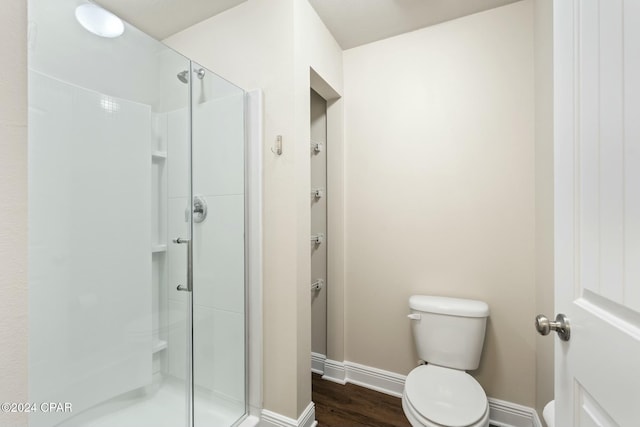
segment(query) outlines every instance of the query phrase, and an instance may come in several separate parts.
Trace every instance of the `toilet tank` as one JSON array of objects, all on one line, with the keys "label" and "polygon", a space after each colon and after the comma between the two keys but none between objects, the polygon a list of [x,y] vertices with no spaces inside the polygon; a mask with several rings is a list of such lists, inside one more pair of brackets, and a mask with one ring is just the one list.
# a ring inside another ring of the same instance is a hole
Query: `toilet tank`
[{"label": "toilet tank", "polygon": [[412,321],[412,330],[419,357],[430,364],[462,370],[473,370],[478,368],[485,336],[486,320],[489,315],[489,308],[487,304],[481,301],[443,297],[420,295],[413,295],[409,300]]}]

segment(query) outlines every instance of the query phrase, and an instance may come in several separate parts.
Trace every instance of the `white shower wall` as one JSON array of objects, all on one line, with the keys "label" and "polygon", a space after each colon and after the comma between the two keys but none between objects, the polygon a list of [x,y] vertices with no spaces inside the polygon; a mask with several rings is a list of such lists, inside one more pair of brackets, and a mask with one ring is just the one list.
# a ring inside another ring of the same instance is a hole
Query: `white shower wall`
[{"label": "white shower wall", "polygon": [[[150,244],[150,139],[151,108],[147,105],[108,96],[63,82],[30,70],[29,217],[29,287],[30,322],[29,399],[34,402],[73,402],[73,411],[77,413],[98,403],[151,382],[151,331],[152,326]],[[47,413],[35,412],[30,417],[31,426],[48,426],[58,423],[74,413]]]},{"label": "white shower wall", "polygon": [[[30,192],[35,210],[31,216],[31,263],[44,268],[31,270],[31,309],[38,314],[31,317],[31,399],[46,401],[57,395],[60,401],[73,401],[74,415],[132,390],[186,376],[188,294],[175,290],[178,284],[186,285],[186,246],[171,243],[172,238],[189,236],[187,217],[189,185],[189,110],[184,108],[168,112],[153,112],[151,106],[107,96],[33,72],[31,124],[32,138]],[[203,196],[209,205],[207,221],[194,225],[194,371],[197,401],[226,408],[231,418],[244,412],[245,375],[244,354],[244,280],[244,159],[243,92],[194,104],[194,113],[202,122],[194,131],[194,192]],[[31,424],[46,426],[62,421],[63,416],[34,417]],[[69,425],[86,420],[103,422],[91,411],[69,421]],[[201,423],[213,422],[217,412],[198,409]],[[70,265],[82,255],[82,265]],[[60,284],[50,284],[54,277]],[[41,315],[51,320],[43,323]]]}]

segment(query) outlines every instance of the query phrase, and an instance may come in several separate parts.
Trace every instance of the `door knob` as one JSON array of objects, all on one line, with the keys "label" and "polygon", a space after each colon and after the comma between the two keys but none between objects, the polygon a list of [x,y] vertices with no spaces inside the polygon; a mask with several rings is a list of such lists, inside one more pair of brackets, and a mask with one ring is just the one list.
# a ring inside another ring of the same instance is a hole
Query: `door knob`
[{"label": "door knob", "polygon": [[549,334],[551,330],[552,331],[556,331],[560,339],[564,341],[569,341],[570,337],[570,324],[568,318],[563,314],[557,314],[555,321],[549,320],[546,316],[539,314],[535,320],[535,326],[538,333],[544,336]]}]

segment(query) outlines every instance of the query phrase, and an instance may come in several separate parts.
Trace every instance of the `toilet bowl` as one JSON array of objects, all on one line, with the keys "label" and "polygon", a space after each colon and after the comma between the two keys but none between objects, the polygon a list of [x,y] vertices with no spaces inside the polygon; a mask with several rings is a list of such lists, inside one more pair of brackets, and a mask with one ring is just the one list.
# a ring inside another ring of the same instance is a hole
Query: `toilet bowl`
[{"label": "toilet bowl", "polygon": [[466,372],[432,365],[423,365],[414,369],[407,377],[402,398],[402,406],[405,413],[412,426],[437,427],[485,427],[489,425],[489,407],[486,395],[479,383]]},{"label": "toilet bowl", "polygon": [[408,317],[412,320],[412,329],[419,357],[427,363],[412,370],[406,378],[402,399],[403,411],[413,427],[489,427],[489,409],[488,400],[482,387],[466,370],[477,369],[479,365],[489,308],[487,304],[480,301],[433,296],[415,295],[408,300],[411,312]]}]

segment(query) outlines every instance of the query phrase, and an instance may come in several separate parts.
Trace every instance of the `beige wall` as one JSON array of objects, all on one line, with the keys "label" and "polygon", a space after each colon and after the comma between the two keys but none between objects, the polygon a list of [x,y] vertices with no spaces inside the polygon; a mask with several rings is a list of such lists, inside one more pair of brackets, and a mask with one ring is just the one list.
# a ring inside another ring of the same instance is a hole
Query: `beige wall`
[{"label": "beige wall", "polygon": [[[309,232],[310,228],[310,206],[309,202],[310,186],[309,178],[310,174],[310,103],[311,71],[328,85],[336,98],[342,93],[342,50],[322,22],[307,0],[293,0],[294,8],[294,111],[296,155],[296,178],[298,258],[295,265],[297,269],[298,311],[298,395],[298,413],[302,412],[307,402],[311,402],[311,313],[308,282],[311,273]],[[342,120],[335,120],[336,113],[341,114],[343,101],[334,99],[327,111],[328,123],[334,116],[333,125],[342,126]],[[342,135],[335,139],[334,129],[328,129],[328,144],[342,148]],[[320,95],[327,96],[320,91]]]},{"label": "beige wall", "polygon": [[535,239],[533,3],[527,0],[346,51],[344,55],[345,93],[346,307],[345,360],[406,375],[418,362],[407,318],[409,296],[416,293],[482,299],[492,307],[480,369],[472,373],[490,396],[529,406],[535,405],[535,334],[531,325],[535,310]]},{"label": "beige wall", "polygon": [[[553,0],[534,0],[535,24],[535,82],[536,88],[535,121],[536,195],[536,312],[555,317],[554,304],[554,223],[553,200],[554,187],[553,143]],[[555,338],[536,336],[536,408],[541,415],[545,404],[554,398],[554,348]]]},{"label": "beige wall", "polygon": [[[264,139],[263,212],[264,248],[263,296],[264,364],[263,386],[264,408],[296,419],[311,401],[310,357],[311,347],[311,323],[309,289],[310,265],[309,248],[310,211],[309,194],[310,76],[310,66],[338,93],[342,91],[342,51],[306,0],[250,0],[239,6],[198,24],[165,40],[170,46],[247,90],[258,88],[264,91]],[[277,135],[283,135],[283,155],[278,157],[269,151]]]},{"label": "beige wall", "polygon": [[[2,65],[0,76],[0,151],[0,348],[0,402],[27,402],[27,345],[28,341],[27,264],[27,50],[27,13],[25,1],[13,0],[3,3],[3,10],[0,20],[0,57]],[[0,413],[0,426],[27,426],[27,419],[25,415]]]}]

